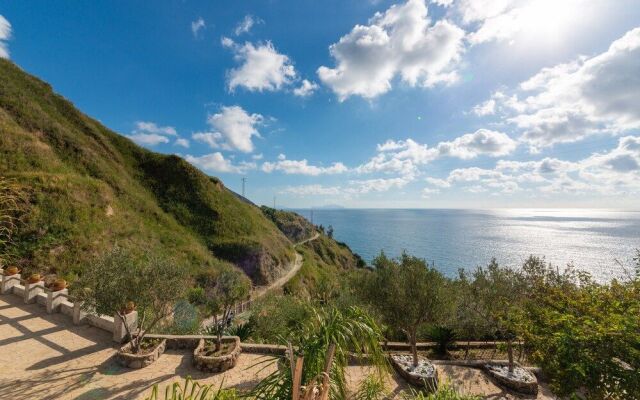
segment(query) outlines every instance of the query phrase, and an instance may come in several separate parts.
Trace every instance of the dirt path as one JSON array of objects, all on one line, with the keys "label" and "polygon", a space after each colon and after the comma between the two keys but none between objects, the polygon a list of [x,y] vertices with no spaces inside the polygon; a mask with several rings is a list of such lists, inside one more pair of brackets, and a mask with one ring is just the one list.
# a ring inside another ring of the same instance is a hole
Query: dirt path
[{"label": "dirt path", "polygon": [[[295,259],[288,271],[282,276],[278,279],[267,286],[258,287],[253,291],[251,296],[251,300],[254,300],[262,296],[268,292],[273,290],[282,288],[285,284],[295,276],[302,266],[303,262],[303,258],[301,254],[296,251]],[[317,233],[309,238],[302,241],[298,242],[293,245],[294,251],[296,247],[317,239],[321,235]]]},{"label": "dirt path", "polygon": [[[295,259],[290,265],[287,272],[282,276],[267,286],[263,286],[257,287],[251,292],[250,299],[235,307],[240,309],[241,313],[249,309],[252,302],[257,299],[263,296],[267,293],[281,288],[295,276],[301,268],[303,264],[303,258],[301,254],[296,251],[295,255]],[[298,242],[293,245],[294,251],[296,247],[317,239],[321,235],[318,233],[309,238],[302,241]],[[213,317],[210,317],[202,321],[201,326],[208,326],[213,324]]]}]

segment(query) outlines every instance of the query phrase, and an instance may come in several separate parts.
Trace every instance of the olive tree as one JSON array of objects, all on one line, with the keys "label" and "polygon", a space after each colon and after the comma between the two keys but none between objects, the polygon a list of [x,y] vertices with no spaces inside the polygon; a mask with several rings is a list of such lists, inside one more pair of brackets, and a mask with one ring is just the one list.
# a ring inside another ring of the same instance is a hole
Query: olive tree
[{"label": "olive tree", "polygon": [[251,285],[249,278],[242,272],[232,267],[224,268],[220,271],[208,271],[197,278],[200,289],[194,292],[191,300],[197,304],[203,305],[207,312],[213,319],[213,328],[217,337],[215,351],[220,349],[226,321],[229,319],[234,305],[248,298],[250,293]]},{"label": "olive tree", "polygon": [[[183,268],[164,258],[149,255],[139,258],[132,255],[130,251],[116,246],[87,265],[78,281],[74,282],[72,289],[72,298],[82,303],[82,309],[87,312],[102,315],[116,315],[124,324],[127,334],[127,339],[132,343],[132,353],[139,353],[144,336],[161,321],[172,315],[174,303],[183,296],[186,285],[186,275]],[[126,320],[126,313],[132,310],[134,305],[138,313],[138,332],[131,332]]]},{"label": "olive tree", "polygon": [[471,280],[462,271],[460,281],[466,285],[466,294],[469,301],[465,303],[471,313],[475,314],[479,320],[483,321],[483,326],[492,330],[499,336],[506,339],[509,364],[509,371],[512,372],[514,367],[513,348],[513,342],[523,321],[522,317],[524,296],[524,283],[520,274],[512,269],[499,266],[496,260],[492,259],[486,268],[477,268],[471,275]]},{"label": "olive tree", "polygon": [[362,293],[367,301],[379,312],[387,325],[399,328],[405,333],[411,346],[414,367],[418,365],[417,346],[417,334],[419,327],[426,323],[435,324],[448,312],[447,279],[438,271],[427,264],[426,260],[404,254],[397,260],[387,258],[382,252],[373,262],[375,269],[366,279],[362,287]]}]

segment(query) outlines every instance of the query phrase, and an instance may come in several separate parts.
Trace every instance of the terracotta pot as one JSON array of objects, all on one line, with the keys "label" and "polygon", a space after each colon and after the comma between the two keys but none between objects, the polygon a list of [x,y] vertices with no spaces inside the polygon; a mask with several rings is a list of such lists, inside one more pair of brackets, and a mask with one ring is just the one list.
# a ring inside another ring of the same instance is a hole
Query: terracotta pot
[{"label": "terracotta pot", "polygon": [[28,279],[28,282],[31,283],[31,284],[40,282],[42,279],[41,275],[38,273],[32,273]]},{"label": "terracotta pot", "polygon": [[18,268],[14,266],[9,266],[11,267],[7,267],[4,271],[4,274],[8,276],[14,275],[18,273],[20,273],[19,272]]},{"label": "terracotta pot", "polygon": [[126,315],[132,312],[136,309],[135,303],[132,301],[128,301],[124,309]]},{"label": "terracotta pot", "polygon": [[66,280],[60,278],[55,280],[52,286],[52,291],[59,291],[64,289],[67,287],[67,283]]}]

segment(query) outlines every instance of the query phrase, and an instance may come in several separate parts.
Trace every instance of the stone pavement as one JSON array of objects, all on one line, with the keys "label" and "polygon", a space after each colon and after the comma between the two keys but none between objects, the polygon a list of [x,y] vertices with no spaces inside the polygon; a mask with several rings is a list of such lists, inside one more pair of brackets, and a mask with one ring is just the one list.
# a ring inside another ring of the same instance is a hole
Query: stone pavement
[{"label": "stone pavement", "polygon": [[89,326],[74,326],[70,317],[60,314],[48,315],[43,307],[36,305],[25,305],[20,297],[4,294],[0,299],[0,399],[53,399],[57,400],[74,399],[82,400],[123,399],[141,399],[148,395],[152,386],[158,383],[161,389],[166,385],[190,376],[199,381],[219,385],[224,377],[224,387],[251,388],[273,369],[263,369],[255,364],[265,360],[264,355],[242,354],[236,367],[224,374],[203,373],[192,367],[192,355],[185,351],[171,350],[162,355],[157,362],[148,367],[138,370],[131,370],[118,366],[113,357],[116,350],[111,340],[111,333]]}]

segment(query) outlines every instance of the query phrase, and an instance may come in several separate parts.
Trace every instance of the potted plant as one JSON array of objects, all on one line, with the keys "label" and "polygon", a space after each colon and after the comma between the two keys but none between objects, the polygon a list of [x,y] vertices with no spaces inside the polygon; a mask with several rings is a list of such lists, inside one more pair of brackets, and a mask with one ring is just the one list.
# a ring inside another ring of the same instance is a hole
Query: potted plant
[{"label": "potted plant", "polygon": [[[185,270],[160,257],[149,255],[137,258],[127,250],[116,247],[89,264],[78,281],[74,283],[73,298],[81,302],[84,311],[100,315],[115,315],[123,324],[127,333],[125,345],[117,352],[117,359],[121,364],[131,368],[141,368],[152,363],[163,353],[166,346],[166,340],[144,338],[159,323],[172,314],[174,303],[182,297],[186,282]],[[132,331],[128,317],[135,309],[138,313],[138,330]]]},{"label": "potted plant", "polygon": [[419,328],[425,324],[437,324],[449,311],[449,299],[447,295],[447,282],[445,277],[433,267],[428,265],[425,260],[405,254],[398,259],[390,259],[382,252],[374,261],[375,271],[365,278],[360,288],[362,297],[370,302],[381,315],[387,325],[399,328],[404,332],[410,345],[411,354],[393,354],[389,356],[391,364],[405,380],[416,386],[425,386],[429,389],[436,390],[438,381],[437,368],[425,357],[417,353],[417,333]]},{"label": "potted plant", "polygon": [[499,338],[505,340],[508,359],[505,363],[489,363],[484,366],[486,373],[501,385],[509,389],[528,394],[538,394],[538,383],[535,375],[515,362],[514,357],[514,342],[524,320],[522,314],[524,307],[523,302],[526,296],[526,283],[519,272],[510,268],[499,266],[494,258],[486,268],[479,268],[473,272],[470,279],[463,271],[461,275],[465,284],[461,289],[467,291],[471,300],[468,305],[475,314],[485,320],[485,324],[493,330]]},{"label": "potted plant", "polygon": [[29,277],[27,281],[29,282],[27,283],[34,284],[39,282],[42,280],[42,276],[38,273],[32,273]]},{"label": "potted plant", "polygon": [[198,277],[199,284],[201,285],[200,290],[193,292],[192,301],[204,307],[207,312],[212,315],[213,323],[206,331],[215,335],[215,339],[201,339],[197,347],[194,351],[194,364],[199,369],[214,372],[222,372],[235,366],[241,350],[239,337],[235,336],[222,338],[225,327],[231,322],[231,312],[235,304],[248,298],[250,291],[250,281],[243,273],[236,269],[228,268],[218,272],[212,272],[204,274]]},{"label": "potted plant", "polygon": [[19,273],[20,272],[18,268],[15,266],[8,266],[4,271],[4,275],[11,276]]},{"label": "potted plant", "polygon": [[59,291],[64,289],[67,288],[67,284],[66,280],[61,278],[56,278],[51,287],[51,290],[54,291]]}]

